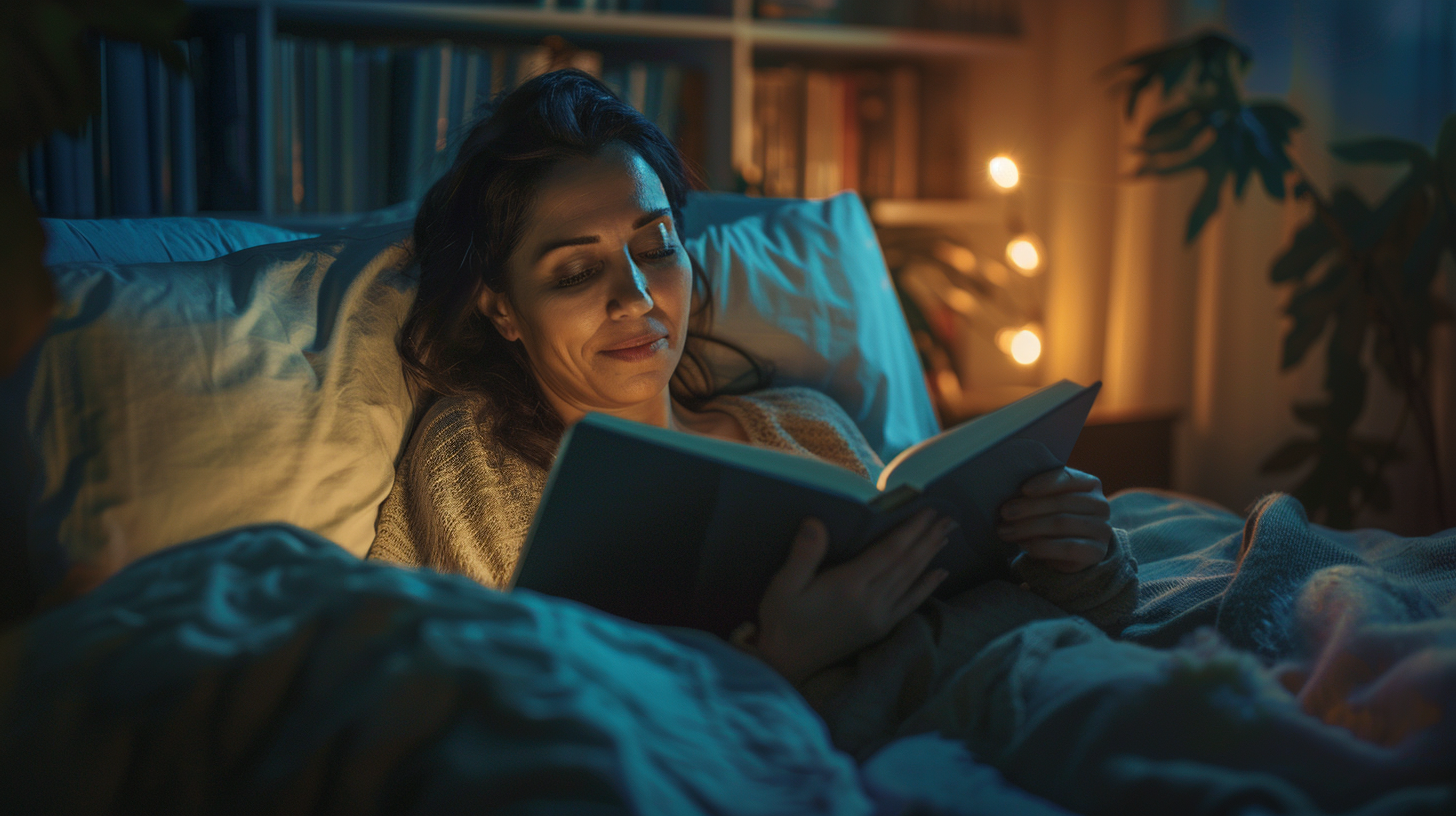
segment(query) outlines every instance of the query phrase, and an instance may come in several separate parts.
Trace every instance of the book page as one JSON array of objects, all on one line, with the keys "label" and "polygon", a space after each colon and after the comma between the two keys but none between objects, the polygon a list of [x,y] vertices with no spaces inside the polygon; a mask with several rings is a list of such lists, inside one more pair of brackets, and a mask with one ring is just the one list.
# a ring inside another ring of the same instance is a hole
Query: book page
[{"label": "book page", "polygon": [[1038,440],[1063,462],[1069,454],[1099,389],[1100,383],[1085,388],[1069,381],[1063,380],[990,413],[957,426],[903,452],[892,461],[880,475],[878,486],[883,491],[905,484],[922,491],[937,479],[984,453],[1000,442],[1014,436]]}]

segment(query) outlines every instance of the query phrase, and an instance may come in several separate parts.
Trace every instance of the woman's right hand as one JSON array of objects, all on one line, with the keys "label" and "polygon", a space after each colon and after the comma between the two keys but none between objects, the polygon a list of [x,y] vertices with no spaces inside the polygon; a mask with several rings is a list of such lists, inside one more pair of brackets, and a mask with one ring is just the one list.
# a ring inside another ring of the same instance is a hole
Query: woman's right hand
[{"label": "woman's right hand", "polygon": [[817,671],[832,664],[885,636],[895,624],[923,603],[948,574],[942,569],[926,572],[927,564],[944,545],[955,522],[926,509],[895,526],[853,559],[821,573],[817,571],[828,549],[828,534],[822,522],[809,517],[801,524],[785,564],[771,581],[760,604],[756,650],[763,659],[796,685]]}]

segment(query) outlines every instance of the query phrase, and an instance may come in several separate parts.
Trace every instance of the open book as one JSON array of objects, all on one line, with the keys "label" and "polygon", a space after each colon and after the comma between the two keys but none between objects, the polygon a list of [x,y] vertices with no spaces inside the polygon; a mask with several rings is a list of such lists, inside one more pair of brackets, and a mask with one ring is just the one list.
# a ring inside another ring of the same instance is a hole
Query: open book
[{"label": "open book", "polygon": [[1007,547],[994,536],[999,508],[1030,476],[1065,465],[1101,384],[1084,387],[1065,380],[946,431],[899,454],[872,483],[843,468],[803,456],[675,431],[592,413],[568,429],[531,527],[511,585],[567,598],[640,622],[695,627],[725,636],[742,622],[754,619],[764,589],[785,560],[788,547],[803,518],[814,515],[826,524],[831,539],[825,567],[847,560],[889,528],[927,504],[959,520],[960,528],[931,563],[950,572],[936,593],[945,596],[1006,572]]}]

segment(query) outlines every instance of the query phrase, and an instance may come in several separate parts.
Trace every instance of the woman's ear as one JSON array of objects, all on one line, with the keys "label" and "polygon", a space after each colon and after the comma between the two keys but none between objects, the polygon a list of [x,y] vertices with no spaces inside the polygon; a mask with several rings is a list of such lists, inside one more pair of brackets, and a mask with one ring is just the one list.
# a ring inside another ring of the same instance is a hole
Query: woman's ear
[{"label": "woman's ear", "polygon": [[510,343],[520,339],[520,334],[508,296],[502,292],[497,292],[486,286],[482,286],[477,301],[477,307],[483,316],[489,319],[503,338]]}]

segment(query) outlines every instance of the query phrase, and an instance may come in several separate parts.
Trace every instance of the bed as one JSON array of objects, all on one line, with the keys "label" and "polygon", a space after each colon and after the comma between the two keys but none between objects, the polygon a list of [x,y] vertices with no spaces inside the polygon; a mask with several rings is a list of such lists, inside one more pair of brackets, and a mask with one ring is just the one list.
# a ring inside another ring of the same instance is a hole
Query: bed
[{"label": "bed", "polygon": [[[1306,715],[1266,668],[1311,649],[1299,625],[1319,588],[1346,575],[1387,586],[1398,608],[1377,610],[1408,658],[1425,659],[1437,703],[1454,703],[1455,663],[1456,530],[1422,539],[1311,526],[1295,502],[1275,495],[1244,516],[1186,497],[1137,490],[1114,498],[1115,522],[1128,530],[1144,583],[1136,616],[1118,641],[1093,634],[1058,613],[1040,614],[929,681],[914,712],[872,705],[913,678],[895,667],[858,693],[860,737],[839,733],[766,667],[701,632],[643,627],[532,593],[495,594],[462,578],[360,561],[415,413],[391,343],[412,295],[403,222],[396,211],[320,236],[210,219],[49,223],[51,262],[64,302],[48,338],[0,389],[5,431],[4,515],[25,518],[25,557],[37,595],[67,599],[7,628],[0,641],[0,802],[14,812],[175,811],[810,813],[1320,812],[1441,813],[1456,810],[1456,729],[1441,710],[1410,738],[1383,745]],[[850,194],[816,202],[701,194],[690,202],[684,231],[719,292],[718,332],[775,363],[779,381],[818,387],[839,401],[884,458],[937,430],[918,364],[863,206]],[[924,726],[936,706],[983,712],[951,729]]]}]

